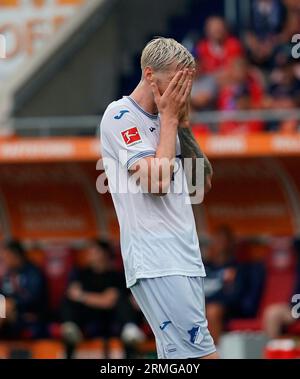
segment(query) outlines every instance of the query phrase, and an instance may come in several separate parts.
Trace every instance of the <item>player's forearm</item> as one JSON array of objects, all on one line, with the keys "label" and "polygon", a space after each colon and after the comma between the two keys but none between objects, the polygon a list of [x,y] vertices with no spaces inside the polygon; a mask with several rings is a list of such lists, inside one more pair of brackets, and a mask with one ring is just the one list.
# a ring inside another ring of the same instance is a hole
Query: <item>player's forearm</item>
[{"label": "player's forearm", "polygon": [[[161,196],[168,192],[172,178],[175,162],[176,148],[177,130],[179,122],[179,118],[183,107],[186,102],[191,90],[194,71],[184,67],[183,71],[179,69],[162,95],[155,80],[152,78],[156,75],[152,75],[151,84],[154,100],[161,118],[160,127],[160,140],[156,152],[155,159],[147,160],[147,164],[152,166],[150,170],[150,175],[146,178],[149,179],[152,187],[152,183],[158,186],[158,192],[151,189],[151,193],[155,193]],[[145,183],[141,183],[142,188]]]},{"label": "player's forearm", "polygon": [[170,184],[174,168],[174,164],[176,153],[176,144],[177,134],[178,120],[166,117],[162,117],[161,121],[160,140],[156,152],[154,165],[156,165],[154,172],[159,173],[159,176],[151,174],[151,180],[153,184],[153,179],[159,188],[159,194],[164,194],[168,191]]},{"label": "player's forearm", "polygon": [[[182,158],[190,158],[194,159],[199,158],[204,158],[204,166],[205,186],[209,189],[211,185],[211,179],[213,172],[212,166],[207,157],[202,151],[200,147],[195,139],[193,134],[190,128],[183,127],[178,129],[178,135],[180,140],[181,148],[181,152]],[[192,177],[192,184],[196,183],[196,164],[193,164]]]},{"label": "player's forearm", "polygon": [[158,144],[155,157],[159,159],[167,159],[170,163],[175,158],[176,152],[176,142],[178,126],[179,122],[174,118],[167,118],[169,117],[163,118],[163,116],[161,120],[160,137],[159,144]]},{"label": "player's forearm", "polygon": [[175,160],[178,120],[166,117],[162,117],[161,120],[160,135],[160,139],[156,149],[155,157],[147,157],[142,159],[132,166],[130,170],[135,176],[135,180],[137,181],[143,190],[154,195],[163,196],[167,194],[168,192],[173,174]]},{"label": "player's forearm", "polygon": [[132,167],[132,171],[137,171],[137,177],[140,184],[143,189],[154,195],[162,196],[168,193],[174,168],[174,163],[176,152],[176,145],[178,121],[176,118],[167,117],[162,115],[161,119],[160,138],[156,151],[155,157],[148,157],[139,161],[136,165]]}]

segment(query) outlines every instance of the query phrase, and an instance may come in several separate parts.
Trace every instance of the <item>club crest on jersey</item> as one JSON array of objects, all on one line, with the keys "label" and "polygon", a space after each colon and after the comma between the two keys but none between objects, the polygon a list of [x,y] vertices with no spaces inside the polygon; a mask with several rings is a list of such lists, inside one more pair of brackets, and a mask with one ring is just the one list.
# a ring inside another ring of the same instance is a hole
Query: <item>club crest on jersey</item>
[{"label": "club crest on jersey", "polygon": [[121,132],[122,136],[123,139],[126,145],[129,146],[142,142],[142,140],[138,130],[137,127],[132,127],[134,128],[131,128]]},{"label": "club crest on jersey", "polygon": [[199,325],[192,327],[189,331],[188,329],[188,333],[190,336],[190,342],[194,344],[200,344],[202,341],[204,337],[202,333],[201,334],[201,329]]}]

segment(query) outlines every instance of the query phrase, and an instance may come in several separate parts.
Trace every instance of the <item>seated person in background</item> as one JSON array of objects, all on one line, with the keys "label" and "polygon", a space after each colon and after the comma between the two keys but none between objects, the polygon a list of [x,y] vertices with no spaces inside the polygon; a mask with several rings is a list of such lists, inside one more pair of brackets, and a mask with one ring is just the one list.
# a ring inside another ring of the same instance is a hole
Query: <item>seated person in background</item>
[{"label": "seated person in background", "polygon": [[[191,93],[191,109],[193,112],[206,111],[210,111],[215,110],[218,93],[218,80],[216,75],[212,74],[204,74],[203,67],[201,61],[197,62],[197,67],[196,76],[193,85]],[[208,132],[217,130],[216,125],[207,123],[202,123],[200,117],[200,120],[195,121],[194,126],[196,126],[199,131],[204,132]]]},{"label": "seated person in background", "polygon": [[138,341],[143,339],[143,334],[135,325],[132,321],[134,318],[134,311],[128,300],[123,276],[114,270],[112,259],[112,250],[109,244],[104,241],[93,241],[90,245],[87,251],[87,267],[74,272],[72,276],[66,292],[66,297],[62,309],[62,334],[66,345],[68,358],[72,357],[75,347],[82,339],[84,334],[86,338],[100,336],[107,339],[114,336],[124,335],[125,342]]},{"label": "seated person in background", "polygon": [[300,2],[297,0],[284,0],[284,3],[287,9],[287,14],[284,20],[283,27],[281,33],[279,34],[278,41],[276,48],[272,57],[271,63],[272,63],[270,68],[273,69],[279,68],[288,63],[291,56],[291,52],[294,45],[292,41],[293,36],[299,34],[300,26]]},{"label": "seated person in background", "polygon": [[[211,332],[214,337],[215,342],[218,343],[225,326],[225,321],[231,318],[251,318],[256,316],[259,306],[263,290],[265,278],[265,269],[264,264],[259,261],[254,261],[249,259],[244,262],[240,262],[236,260],[237,252],[237,245],[233,234],[230,228],[222,226],[213,234],[212,241],[208,254],[205,260],[205,264],[207,275],[204,282],[205,293],[207,306],[207,317],[210,324]],[[241,251],[242,256],[246,254]]]},{"label": "seated person in background", "polygon": [[221,70],[235,58],[243,56],[243,49],[241,44],[238,39],[230,35],[224,19],[220,17],[214,16],[208,18],[205,24],[205,38],[199,41],[195,48],[195,53],[197,60],[202,62],[202,69],[204,74],[211,74],[220,72]]},{"label": "seated person in background", "polygon": [[286,17],[282,20],[284,20],[284,26],[282,32],[282,33],[286,39],[286,41],[290,42],[290,38],[292,34],[299,33],[300,11],[300,4],[299,0],[282,0],[282,2],[286,10]]},{"label": "seated person in background", "polygon": [[218,343],[224,328],[224,319],[230,305],[237,269],[237,265],[234,259],[234,237],[232,231],[227,226],[221,226],[213,233],[211,243],[205,256],[205,267],[207,276],[204,281],[204,286],[206,301],[206,312],[210,330],[216,345]]},{"label": "seated person in background", "polygon": [[[237,58],[239,59],[232,60],[227,66],[222,79],[220,82],[220,89],[218,99],[218,109],[221,111],[245,111],[260,108],[262,103],[264,91],[263,83],[263,79],[259,71],[255,68],[249,65],[246,59],[242,58]],[[240,133],[254,132],[262,130],[264,126],[263,122],[254,120],[237,121],[233,120],[227,120],[220,123],[219,128],[220,132],[224,134],[231,133],[231,132]]]},{"label": "seated person in background", "polygon": [[[270,76],[270,82],[267,95],[264,102],[265,109],[286,109],[294,109],[300,106],[300,80],[297,76],[297,70],[298,64],[292,61],[287,58],[287,60],[273,70]],[[291,113],[291,117],[286,117],[285,121],[277,122],[270,122],[268,125],[268,129],[272,131],[279,130],[282,132],[297,132],[300,121]]]},{"label": "seated person in background", "polygon": [[200,60],[197,65],[197,71],[192,90],[191,95],[191,105],[194,111],[198,111],[211,110],[215,109],[218,90],[218,83],[216,78],[213,74],[209,75],[204,74],[203,66]]},{"label": "seated person in background", "polygon": [[[297,304],[292,303],[292,298],[290,303],[283,303],[273,304],[267,307],[263,315],[264,330],[268,337],[272,339],[280,337],[286,327],[290,325],[299,320],[300,314],[295,315],[299,318],[295,318],[291,308]],[[296,294],[300,295],[300,239],[296,239],[294,242],[295,251],[297,255],[297,264],[295,282],[295,287],[293,292],[291,296]],[[298,301],[299,304],[299,298]]]},{"label": "seated person in background", "polygon": [[252,3],[252,13],[250,29],[245,36],[245,44],[248,51],[248,55],[252,63],[253,63],[267,69],[272,65],[272,57],[279,40],[279,34],[282,29],[285,16],[285,8],[280,0],[254,0]]},{"label": "seated person in background", "polygon": [[6,319],[0,319],[0,336],[3,338],[18,338],[27,337],[31,338],[42,337],[45,332],[42,321],[45,315],[47,296],[47,291],[44,277],[40,269],[29,262],[26,257],[26,253],[20,242],[14,240],[3,243],[0,249],[1,259],[3,262],[5,271],[0,284],[0,293],[6,297]]},{"label": "seated person in background", "polygon": [[255,318],[258,312],[265,284],[266,272],[265,264],[260,254],[257,257],[256,243],[247,240],[238,245],[235,252],[237,257],[238,267],[235,279],[234,289],[231,295],[230,309],[228,313],[228,318],[240,318],[244,319],[249,318]]}]

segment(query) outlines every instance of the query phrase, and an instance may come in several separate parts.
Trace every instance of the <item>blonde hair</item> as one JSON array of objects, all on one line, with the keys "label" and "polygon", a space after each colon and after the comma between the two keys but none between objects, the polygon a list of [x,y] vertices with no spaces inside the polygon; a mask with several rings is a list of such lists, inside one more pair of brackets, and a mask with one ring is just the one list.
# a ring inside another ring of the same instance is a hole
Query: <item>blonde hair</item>
[{"label": "blonde hair", "polygon": [[172,38],[156,37],[147,44],[144,49],[142,53],[141,60],[141,68],[143,71],[145,67],[149,66],[155,71],[166,71],[170,65],[177,62],[177,66],[181,68],[189,67],[194,68],[195,66],[195,60],[191,53],[182,45]]}]

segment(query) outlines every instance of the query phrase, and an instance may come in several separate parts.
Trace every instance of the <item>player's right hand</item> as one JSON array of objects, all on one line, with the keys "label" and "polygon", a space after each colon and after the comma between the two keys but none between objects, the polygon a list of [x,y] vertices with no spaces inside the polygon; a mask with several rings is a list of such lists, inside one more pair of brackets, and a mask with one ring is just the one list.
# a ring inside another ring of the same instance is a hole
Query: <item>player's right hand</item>
[{"label": "player's right hand", "polygon": [[186,106],[186,103],[191,91],[192,85],[193,71],[188,69],[184,69],[177,72],[176,74],[169,84],[165,92],[161,95],[158,88],[156,83],[153,80],[151,83],[151,87],[154,97],[155,102],[157,106],[159,112],[162,117],[166,117],[171,119],[175,119],[178,121],[182,113],[183,108]]}]

